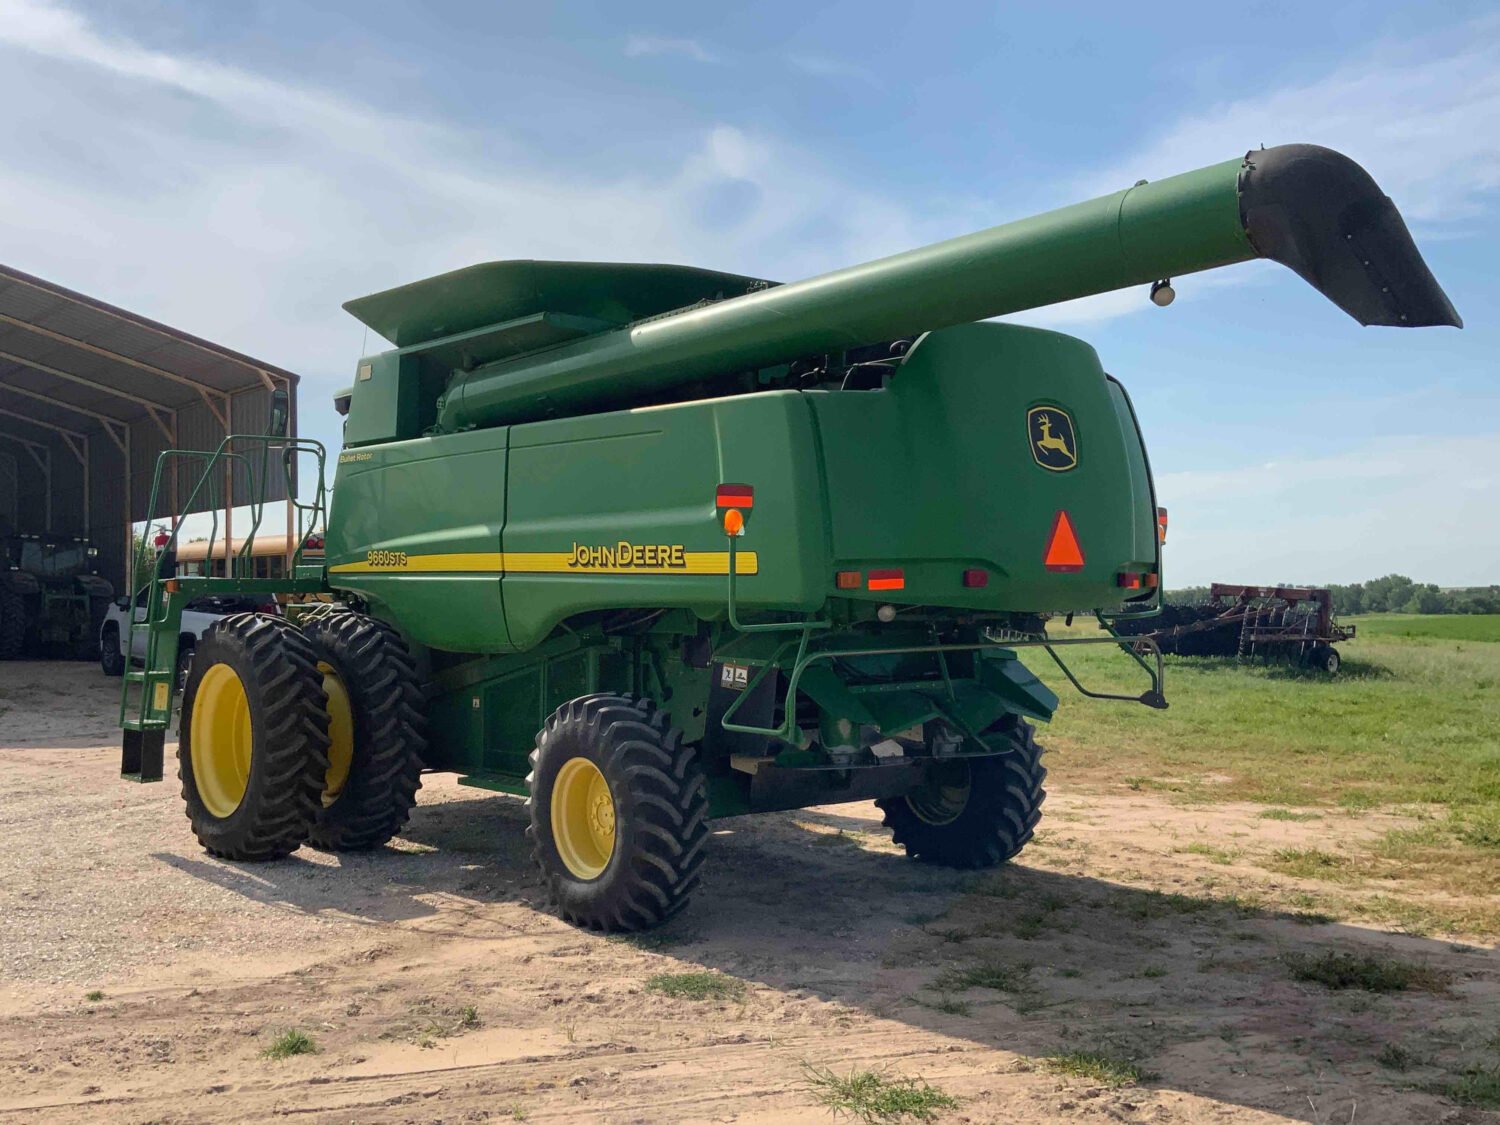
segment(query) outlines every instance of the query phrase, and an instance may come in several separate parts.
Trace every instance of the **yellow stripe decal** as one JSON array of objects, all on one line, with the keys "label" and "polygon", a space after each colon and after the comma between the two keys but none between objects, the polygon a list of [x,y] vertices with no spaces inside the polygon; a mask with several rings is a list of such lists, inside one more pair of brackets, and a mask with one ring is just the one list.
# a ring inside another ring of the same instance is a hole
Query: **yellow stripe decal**
[{"label": "yellow stripe decal", "polygon": [[[373,551],[367,560],[335,565],[329,568],[331,573],[352,574],[454,573],[573,574],[728,575],[729,552],[681,552],[681,563],[626,564],[594,562],[571,552],[456,553],[422,555],[388,551]],[[758,575],[758,555],[752,551],[736,551],[736,571],[742,575]]]},{"label": "yellow stripe decal", "polygon": [[441,572],[472,572],[489,573],[503,571],[505,556],[499,552],[485,553],[462,553],[414,554],[392,551],[369,551],[365,561],[346,563],[330,567],[330,572],[344,573]]}]

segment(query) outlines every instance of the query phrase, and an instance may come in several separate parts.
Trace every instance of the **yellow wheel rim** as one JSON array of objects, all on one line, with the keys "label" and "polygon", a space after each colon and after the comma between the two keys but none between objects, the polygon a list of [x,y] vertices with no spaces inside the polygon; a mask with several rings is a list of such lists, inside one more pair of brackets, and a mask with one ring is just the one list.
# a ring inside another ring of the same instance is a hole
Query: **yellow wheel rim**
[{"label": "yellow wheel rim", "polygon": [[327,708],[329,715],[329,767],[326,773],[322,802],[324,807],[331,806],[341,794],[350,774],[353,752],[353,724],[352,707],[347,689],[333,667],[326,662],[319,662],[317,666],[323,677],[323,687],[327,696]]},{"label": "yellow wheel rim", "polygon": [[551,796],[551,819],[553,839],[560,857],[570,873],[580,879],[591,880],[598,877],[608,865],[615,846],[615,805],[606,779],[596,765],[587,759],[575,757],[567,761],[558,773]]},{"label": "yellow wheel rim", "polygon": [[197,792],[207,810],[217,818],[226,818],[236,810],[244,797],[250,774],[253,741],[251,716],[244,685],[232,667],[224,663],[215,663],[206,670],[199,682],[194,701],[190,729],[192,769]]},{"label": "yellow wheel rim", "polygon": [[968,803],[971,786],[967,763],[944,763],[935,771],[936,775],[926,785],[907,795],[906,800],[913,813],[922,821],[933,826],[941,826],[952,823],[962,814]]}]

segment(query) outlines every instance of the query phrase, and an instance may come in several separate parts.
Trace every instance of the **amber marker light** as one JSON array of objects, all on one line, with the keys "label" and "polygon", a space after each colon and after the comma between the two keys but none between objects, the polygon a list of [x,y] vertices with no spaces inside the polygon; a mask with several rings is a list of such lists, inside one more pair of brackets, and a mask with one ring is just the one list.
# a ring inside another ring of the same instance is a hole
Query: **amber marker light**
[{"label": "amber marker light", "polygon": [[724,512],[723,521],[723,527],[726,535],[732,537],[743,536],[745,523],[743,512],[736,508],[731,508]]}]

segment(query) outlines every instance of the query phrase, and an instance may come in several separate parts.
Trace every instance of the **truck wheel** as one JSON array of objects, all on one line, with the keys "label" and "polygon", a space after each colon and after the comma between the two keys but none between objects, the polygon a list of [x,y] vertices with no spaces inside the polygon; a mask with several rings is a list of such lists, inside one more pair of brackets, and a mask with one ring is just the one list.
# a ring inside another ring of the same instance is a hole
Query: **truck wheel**
[{"label": "truck wheel", "polygon": [[102,670],[105,675],[115,677],[123,675],[126,663],[121,646],[120,632],[117,625],[109,624],[102,629],[99,638],[99,657]]},{"label": "truck wheel", "polygon": [[24,599],[12,589],[0,586],[0,660],[16,659],[21,655],[24,644],[26,629],[26,609]]},{"label": "truck wheel", "polygon": [[306,637],[314,650],[328,700],[331,744],[317,818],[308,837],[313,847],[344,852],[382,846],[400,831],[414,805],[427,745],[423,700],[413,661],[400,634],[384,623],[354,612],[327,612],[302,621]]},{"label": "truck wheel", "polygon": [[682,910],[698,882],[708,831],[706,778],[693,750],[682,745],[681,734],[651,700],[601,693],[576,699],[556,710],[538,736],[527,781],[534,855],[562,917],[572,923],[609,932],[639,930],[659,924]]},{"label": "truck wheel", "polygon": [[884,812],[884,824],[893,830],[894,843],[904,846],[909,857],[952,867],[971,869],[995,866],[1016,856],[1033,836],[1046,794],[1043,785],[1047,772],[1040,762],[1042,748],[1036,743],[1033,726],[1019,719],[1010,719],[1012,750],[1001,755],[935,761],[923,786],[909,794],[875,802]]},{"label": "truck wheel", "polygon": [[287,856],[306,840],[320,809],[325,776],[328,772],[329,712],[314,650],[300,632],[279,618],[256,614],[236,614],[217,621],[199,640],[184,695],[179,740],[179,775],[189,820],[200,843],[213,855],[232,860],[269,860]]}]

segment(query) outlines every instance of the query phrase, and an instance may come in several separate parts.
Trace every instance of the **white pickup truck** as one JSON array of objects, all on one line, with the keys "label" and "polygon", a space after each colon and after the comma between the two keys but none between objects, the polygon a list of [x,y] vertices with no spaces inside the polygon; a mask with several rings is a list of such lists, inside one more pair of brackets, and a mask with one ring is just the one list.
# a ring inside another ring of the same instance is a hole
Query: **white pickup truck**
[{"label": "white pickup truck", "polygon": [[[268,595],[237,594],[199,597],[188,603],[182,614],[178,648],[178,682],[185,679],[197,641],[213,622],[232,614],[247,612],[281,613],[280,608]],[[98,641],[101,667],[105,675],[120,676],[128,665],[124,638],[130,633],[127,624],[128,599],[120,598],[112,604],[101,624]],[[146,630],[137,630],[127,658],[141,664],[145,657]],[[131,616],[138,622],[145,620],[149,588],[143,587],[137,595]]]}]

